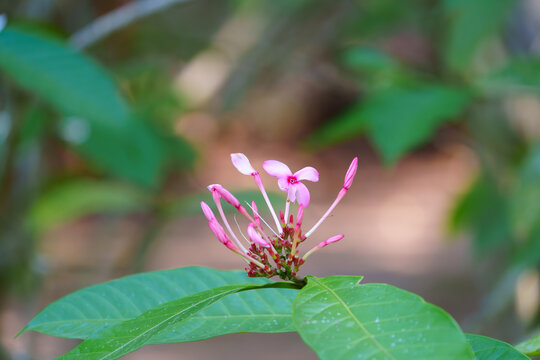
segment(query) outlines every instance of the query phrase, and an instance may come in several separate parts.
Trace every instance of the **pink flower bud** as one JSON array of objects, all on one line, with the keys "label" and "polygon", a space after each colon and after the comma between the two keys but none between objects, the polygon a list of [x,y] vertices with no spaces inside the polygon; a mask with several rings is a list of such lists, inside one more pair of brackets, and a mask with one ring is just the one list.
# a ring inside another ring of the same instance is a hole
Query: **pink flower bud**
[{"label": "pink flower bud", "polygon": [[344,238],[344,235],[342,234],[338,234],[340,235],[336,235],[322,242],[317,245],[317,248],[322,248],[330,244],[338,241]]},{"label": "pink flower bud", "polygon": [[344,188],[348,190],[352,184],[354,178],[357,170],[358,164],[358,159],[356,156],[351,163],[347,172],[345,176],[344,184]]},{"label": "pink flower bud", "polygon": [[206,203],[202,201],[201,203],[201,207],[202,209],[204,214],[209,221],[213,221],[216,220],[216,219],[211,209]]},{"label": "pink flower bud", "polygon": [[253,168],[248,159],[243,153],[235,153],[231,154],[231,159],[233,164],[239,172],[245,175],[253,175],[257,173],[257,171]]},{"label": "pink flower bud", "polygon": [[241,205],[239,201],[230,192],[220,185],[218,184],[212,184],[214,185],[209,185],[208,188],[211,192],[219,194],[224,200],[238,209]]},{"label": "pink flower bud", "polygon": [[269,248],[270,244],[262,238],[262,237],[257,231],[255,228],[255,224],[251,223],[248,227],[247,231],[249,239],[253,242],[265,248]]},{"label": "pink flower bud", "polygon": [[217,221],[209,221],[209,226],[211,230],[220,242],[222,243],[230,249],[233,250],[237,249],[237,248],[230,240],[222,226]]}]

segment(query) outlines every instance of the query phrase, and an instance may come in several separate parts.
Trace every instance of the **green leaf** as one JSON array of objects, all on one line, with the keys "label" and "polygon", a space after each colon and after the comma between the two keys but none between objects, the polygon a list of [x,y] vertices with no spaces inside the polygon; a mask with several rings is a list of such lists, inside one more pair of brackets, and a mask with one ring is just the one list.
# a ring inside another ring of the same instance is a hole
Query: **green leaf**
[{"label": "green leaf", "polygon": [[385,162],[390,164],[395,162],[408,151],[428,140],[437,127],[461,114],[469,101],[469,94],[461,89],[439,85],[422,85],[414,87],[388,87],[374,92],[361,102],[356,104],[347,111],[320,129],[306,141],[309,147],[319,148],[339,142],[348,140],[367,132]]},{"label": "green leaf", "polygon": [[369,136],[386,163],[393,163],[408,151],[428,140],[433,133],[440,125],[453,119],[462,113],[469,100],[469,94],[461,89],[438,85],[425,85],[414,88],[405,88],[393,87],[379,92],[370,97],[365,104],[363,115],[368,122],[368,130]]},{"label": "green leaf", "polygon": [[539,335],[524,341],[515,346],[516,349],[527,355],[532,356],[536,356],[540,355],[540,335]]},{"label": "green leaf", "polygon": [[536,93],[540,92],[540,59],[537,57],[522,57],[518,58],[513,58],[504,66],[490,73],[478,80],[478,84],[486,93],[493,94],[505,94],[518,91],[523,92],[532,92]]},{"label": "green leaf", "polygon": [[92,119],[93,121],[105,123],[120,123],[126,121],[128,114],[128,107],[124,100],[118,92],[114,84],[107,74],[93,62],[87,58],[59,42],[46,37],[39,37],[34,34],[29,34],[14,28],[8,28],[0,33],[0,67],[5,71],[21,86],[41,96],[67,116],[79,116]]},{"label": "green leaf", "polygon": [[[115,325],[136,317],[144,312],[161,304],[199,292],[221,286],[250,282],[258,284],[273,284],[270,280],[262,278],[250,278],[242,271],[222,271],[201,267],[182,268],[139,274],[92,286],[75,292],[50,304],[33,319],[23,331],[32,330],[55,336],[71,338],[86,338],[103,328]],[[245,292],[232,295],[197,314],[177,327],[173,327],[153,338],[152,343],[168,343],[194,341],[220,335],[238,332],[255,332],[268,333],[293,331],[291,315],[291,305],[298,291],[290,289],[264,289],[256,292]]]},{"label": "green leaf", "polygon": [[66,117],[62,120],[61,134],[64,139],[99,168],[116,175],[121,176],[145,185],[155,185],[161,180],[160,175],[163,165],[163,145],[159,139],[146,129],[143,123],[134,119],[129,108],[108,74],[90,59],[61,43],[48,37],[26,33],[15,28],[8,28],[0,33],[0,69],[6,72],[20,86],[38,95]]},{"label": "green leaf", "polygon": [[111,214],[124,214],[147,209],[150,203],[149,197],[138,188],[126,184],[86,179],[77,179],[58,184],[42,193],[35,201],[31,208],[29,218],[31,228],[36,232],[40,233],[62,223],[90,214],[102,213]]},{"label": "green leaf", "polygon": [[478,335],[468,334],[466,336],[476,356],[476,360],[529,360],[529,358],[518,351],[510,345],[504,342],[487,337]]},{"label": "green leaf", "polygon": [[320,359],[340,360],[347,359],[384,359],[415,360],[422,359],[475,360],[474,355],[458,325],[447,313],[416,295],[386,284],[358,284],[362,277],[356,276],[334,276],[320,279],[310,276],[307,284],[299,293],[293,304],[293,322],[302,339],[316,352]]},{"label": "green leaf", "polygon": [[140,348],[151,341],[153,337],[186,320],[212,304],[227,296],[242,291],[251,290],[274,284],[260,285],[248,283],[244,284],[228,285],[192,294],[176,300],[165,303],[149,310],[135,318],[104,329],[91,336],[70,352],[58,358],[63,360],[76,359],[97,360],[116,359]]},{"label": "green leaf", "polygon": [[445,0],[444,4],[446,12],[450,22],[448,37],[448,43],[446,47],[446,61],[448,65],[452,70],[460,72],[467,68],[476,54],[479,47],[485,40],[494,35],[502,26],[516,4],[517,0],[499,0],[495,1],[491,0]]},{"label": "green leaf", "polygon": [[483,254],[498,248],[506,243],[511,237],[511,229],[509,218],[508,202],[494,183],[485,175],[481,175],[475,180],[467,191],[457,199],[456,203],[450,214],[449,225],[450,229],[455,233],[462,231],[470,232],[474,237],[474,249],[477,254]]},{"label": "green leaf", "polygon": [[518,175],[518,179],[511,197],[510,214],[513,227],[520,236],[525,237],[529,236],[533,228],[540,224],[540,142],[532,148],[522,164]]}]

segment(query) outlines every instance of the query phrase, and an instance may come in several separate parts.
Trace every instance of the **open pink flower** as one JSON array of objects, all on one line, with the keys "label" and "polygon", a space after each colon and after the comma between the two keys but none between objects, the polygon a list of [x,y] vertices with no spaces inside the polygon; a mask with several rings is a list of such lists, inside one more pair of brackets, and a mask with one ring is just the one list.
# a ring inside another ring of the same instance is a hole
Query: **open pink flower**
[{"label": "open pink flower", "polygon": [[263,163],[263,169],[270,175],[278,178],[278,185],[281,190],[287,192],[289,200],[294,203],[296,200],[301,205],[305,207],[309,206],[310,198],[309,191],[305,185],[299,181],[305,180],[315,182],[319,181],[319,173],[314,167],[305,167],[293,174],[287,165],[275,160],[268,160]]}]

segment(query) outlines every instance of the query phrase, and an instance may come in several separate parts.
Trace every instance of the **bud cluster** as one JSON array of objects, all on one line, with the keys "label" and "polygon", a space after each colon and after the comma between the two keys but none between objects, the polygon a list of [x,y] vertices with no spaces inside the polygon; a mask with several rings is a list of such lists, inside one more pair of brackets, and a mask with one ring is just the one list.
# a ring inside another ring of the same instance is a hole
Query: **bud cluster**
[{"label": "bud cluster", "polygon": [[[319,177],[318,171],[311,167],[306,167],[293,174],[285,164],[274,160],[265,161],[262,166],[271,175],[278,178],[278,184],[281,190],[287,193],[285,212],[279,211],[279,220],[269,200],[258,172],[253,168],[245,155],[239,153],[230,155],[234,166],[243,174],[253,176],[255,181],[261,192],[276,224],[276,231],[260,216],[257,206],[254,201],[249,206],[252,211],[251,215],[246,209],[230,192],[218,184],[208,186],[221,218],[227,231],[222,227],[209,206],[205,203],[201,202],[202,209],[209,222],[209,227],[219,241],[232,251],[242,257],[248,263],[245,269],[249,277],[270,277],[277,276],[285,280],[298,281],[297,276],[300,267],[313,252],[343,238],[342,234],[334,236],[318,244],[300,257],[298,246],[305,241],[326,218],[344,196],[350,187],[356,172],[358,162],[357,157],[353,160],[346,174],[344,184],[335,201],[317,223],[304,235],[302,229],[302,224],[305,208],[309,203],[310,198],[308,189],[301,181],[305,180],[317,182]],[[247,237],[243,235],[245,246],[232,230],[223,210],[221,202],[222,199],[236,208],[249,222],[247,229]],[[298,211],[296,217],[289,215],[290,204],[298,201]]]}]

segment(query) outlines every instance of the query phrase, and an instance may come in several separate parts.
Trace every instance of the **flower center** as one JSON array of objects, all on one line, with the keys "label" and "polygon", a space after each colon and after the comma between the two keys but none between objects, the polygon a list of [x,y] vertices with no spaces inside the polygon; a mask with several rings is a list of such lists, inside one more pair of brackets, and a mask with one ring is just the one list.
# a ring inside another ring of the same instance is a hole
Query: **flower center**
[{"label": "flower center", "polygon": [[298,182],[297,181],[296,177],[290,177],[289,176],[288,181],[290,184],[294,184]]}]

